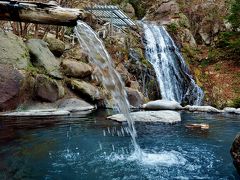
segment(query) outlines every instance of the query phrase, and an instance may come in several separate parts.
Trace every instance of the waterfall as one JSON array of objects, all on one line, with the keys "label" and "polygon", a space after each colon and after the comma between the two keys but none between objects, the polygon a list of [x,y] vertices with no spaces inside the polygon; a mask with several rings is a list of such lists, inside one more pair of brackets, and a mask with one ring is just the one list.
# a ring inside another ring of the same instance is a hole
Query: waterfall
[{"label": "waterfall", "polygon": [[113,68],[112,60],[103,43],[97,35],[92,28],[82,21],[77,21],[77,25],[74,29],[75,34],[76,34],[82,49],[89,57],[90,61],[96,68],[95,70],[101,75],[97,77],[99,81],[101,81],[103,85],[107,90],[111,92],[112,96],[116,103],[121,113],[125,115],[128,123],[130,133],[134,147],[134,154],[141,157],[141,150],[136,141],[136,136],[137,136],[133,120],[131,118],[129,111],[129,103],[127,99],[127,94],[125,90],[125,86],[118,72]]},{"label": "waterfall", "polygon": [[170,36],[163,26],[159,26],[152,24],[142,23],[144,31],[145,36],[143,40],[145,47],[145,53],[148,60],[153,66],[155,70],[158,81],[160,87],[162,99],[171,100],[186,104],[195,105],[201,105],[204,95],[203,91],[201,89],[195,82],[190,74],[189,68],[187,66],[179,50]]}]

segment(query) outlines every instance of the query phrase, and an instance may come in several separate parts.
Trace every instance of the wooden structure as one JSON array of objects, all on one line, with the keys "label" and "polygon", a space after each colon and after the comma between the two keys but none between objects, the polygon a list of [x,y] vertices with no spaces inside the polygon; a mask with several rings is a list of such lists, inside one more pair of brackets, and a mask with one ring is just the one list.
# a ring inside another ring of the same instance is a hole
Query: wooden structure
[{"label": "wooden structure", "polygon": [[12,21],[25,22],[40,24],[47,24],[65,26],[75,26],[77,22],[77,20],[82,20],[86,17],[86,13],[83,10],[67,8],[63,8],[55,4],[32,2],[15,1],[1,0],[0,3],[0,20]]}]

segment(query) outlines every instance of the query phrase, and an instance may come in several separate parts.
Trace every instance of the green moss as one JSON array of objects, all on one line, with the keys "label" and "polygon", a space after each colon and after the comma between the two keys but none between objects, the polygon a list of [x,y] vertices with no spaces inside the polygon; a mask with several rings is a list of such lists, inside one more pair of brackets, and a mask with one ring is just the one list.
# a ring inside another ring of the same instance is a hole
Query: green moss
[{"label": "green moss", "polygon": [[236,108],[240,108],[240,97],[239,97],[235,99],[234,99],[232,103],[232,106]]},{"label": "green moss", "polygon": [[173,22],[174,23],[169,24],[167,27],[168,31],[170,31],[172,33],[176,33],[178,29],[178,24]]}]

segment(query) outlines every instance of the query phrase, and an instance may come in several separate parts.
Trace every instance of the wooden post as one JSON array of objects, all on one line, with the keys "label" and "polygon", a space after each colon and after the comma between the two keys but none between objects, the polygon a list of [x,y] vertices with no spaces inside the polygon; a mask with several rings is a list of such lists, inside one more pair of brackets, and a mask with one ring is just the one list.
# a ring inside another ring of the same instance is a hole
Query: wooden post
[{"label": "wooden post", "polygon": [[0,1],[0,20],[5,20],[22,22],[26,22],[40,24],[47,24],[65,26],[75,26],[77,21],[78,20],[82,20],[85,18],[86,14],[83,10],[67,8],[63,8],[59,6],[51,4],[34,2],[27,2],[9,1],[5,0],[7,1]]}]

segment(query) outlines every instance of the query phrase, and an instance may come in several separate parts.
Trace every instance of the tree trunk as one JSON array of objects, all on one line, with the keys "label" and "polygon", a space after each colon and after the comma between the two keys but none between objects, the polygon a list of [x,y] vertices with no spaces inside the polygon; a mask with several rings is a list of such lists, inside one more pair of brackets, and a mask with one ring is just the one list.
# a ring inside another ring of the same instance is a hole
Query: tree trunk
[{"label": "tree trunk", "polygon": [[75,9],[67,8],[63,8],[59,6],[50,4],[33,2],[25,2],[9,1],[5,0],[7,1],[0,1],[0,20],[5,20],[22,22],[26,22],[40,24],[49,24],[53,25],[70,26],[75,26],[78,19],[79,20],[84,19],[85,15],[86,15],[84,11],[84,10]]}]

